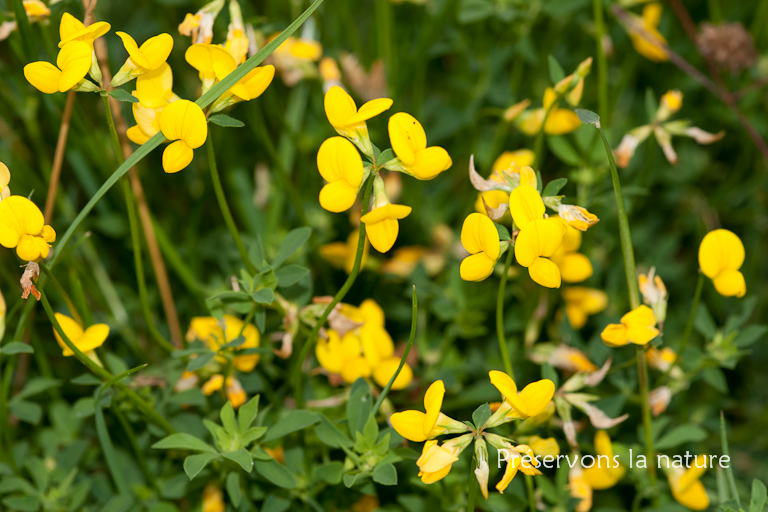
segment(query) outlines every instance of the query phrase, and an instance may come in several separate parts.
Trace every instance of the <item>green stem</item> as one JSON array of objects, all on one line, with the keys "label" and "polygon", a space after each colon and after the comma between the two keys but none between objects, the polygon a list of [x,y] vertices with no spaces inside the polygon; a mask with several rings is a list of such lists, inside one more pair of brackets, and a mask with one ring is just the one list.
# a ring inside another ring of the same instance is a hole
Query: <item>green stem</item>
[{"label": "green stem", "polygon": [[370,414],[375,417],[380,407],[405,364],[415,337],[417,322],[417,297],[415,284],[413,285],[412,292],[412,313],[411,328],[408,342],[405,348],[398,367],[381,393],[374,406]]},{"label": "green stem", "polygon": [[598,113],[602,119],[609,123],[608,110],[608,73],[607,60],[603,46],[603,39],[605,36],[605,27],[602,0],[593,0],[593,4],[597,61],[598,83]]},{"label": "green stem", "polygon": [[[366,240],[366,229],[365,224],[361,222],[360,225],[355,259],[352,270],[343,285],[318,319],[306,339],[295,362],[293,370],[297,408],[304,407],[302,366],[316,340],[319,331],[336,305],[344,298],[359,274]],[[370,175],[364,186],[365,188],[362,206],[361,217],[367,214],[375,176],[375,172]]]},{"label": "green stem", "polygon": [[525,477],[529,512],[537,512],[535,500],[534,489],[534,481],[531,475],[526,474]]},{"label": "green stem", "polygon": [[62,286],[58,279],[51,273],[49,273],[48,277],[53,285],[57,292],[65,303],[72,316],[78,323],[84,327],[86,327],[83,321],[83,317],[79,313],[73,302]]},{"label": "green stem", "polygon": [[215,157],[211,133],[206,143],[208,160],[213,184],[218,203],[228,229],[239,252],[242,260],[248,271],[252,276],[258,274],[258,270],[250,259],[238,231],[221,184]]},{"label": "green stem", "polygon": [[476,476],[474,472],[477,467],[477,462],[474,454],[469,468],[468,483],[468,487],[467,491],[468,495],[467,512],[475,512],[475,503],[477,496],[477,492],[479,485],[477,482]]},{"label": "green stem", "polygon": [[[56,318],[53,310],[44,292],[41,290],[41,302],[45,311],[55,330],[59,335],[64,343],[74,354],[76,358],[97,376],[106,381],[113,381],[115,376],[92,360],[83,352],[69,339]],[[142,398],[132,389],[124,383],[117,381],[113,385],[119,388],[134,404],[143,413],[158,426],[169,434],[176,433],[175,428],[164,418],[147,402]]]},{"label": "green stem", "polygon": [[[731,464],[729,464],[725,471],[728,483],[732,497],[736,502],[738,510],[742,510],[741,502],[733,472],[733,468]],[[721,409],[720,414],[721,444],[722,446],[722,455],[728,457],[730,460],[729,446],[727,436],[727,428],[723,412]]]},{"label": "green stem", "polygon": [[692,332],[702,293],[705,276],[700,270],[695,291],[685,328],[673,362],[669,366],[659,381],[660,385],[667,382],[671,372],[675,366],[679,364],[682,353],[686,349],[690,336]]},{"label": "green stem", "polygon": [[499,346],[505,371],[514,381],[514,372],[509,353],[504,330],[504,318],[503,314],[505,289],[508,277],[508,273],[511,263],[514,246],[510,245],[507,250],[507,256],[505,262],[504,268],[498,290],[496,308],[496,327]]}]

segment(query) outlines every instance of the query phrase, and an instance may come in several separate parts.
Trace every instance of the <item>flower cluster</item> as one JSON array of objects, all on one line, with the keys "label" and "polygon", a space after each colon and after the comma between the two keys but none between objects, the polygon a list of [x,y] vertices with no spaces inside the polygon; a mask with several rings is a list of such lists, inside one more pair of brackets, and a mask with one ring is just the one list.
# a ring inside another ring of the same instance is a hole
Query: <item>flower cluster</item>
[{"label": "flower cluster", "polygon": [[[368,179],[374,179],[371,210],[359,219],[365,224],[368,238],[375,249],[382,253],[389,251],[396,241],[399,231],[399,222],[410,214],[412,207],[390,203],[381,173],[382,169],[405,173],[421,180],[431,180],[451,166],[452,162],[447,152],[442,147],[428,147],[425,133],[420,123],[408,113],[397,113],[389,118],[388,129],[392,149],[381,152],[373,146],[369,136],[366,121],[389,109],[393,103],[391,99],[382,98],[369,101],[358,109],[352,97],[341,87],[335,85],[326,93],[324,102],[326,115],[339,136],[328,139],[321,145],[317,158],[318,170],[327,183],[320,192],[320,204],[324,209],[336,213],[346,211],[355,203],[358,193]],[[365,164],[358,150],[367,158]]]},{"label": "flower cluster", "polygon": [[[531,475],[541,474],[537,467],[540,463],[535,457],[534,449],[529,445],[516,443],[511,439],[485,431],[519,419],[534,418],[543,413],[551,401],[556,389],[552,380],[545,379],[529,384],[518,393],[516,384],[510,376],[500,371],[490,371],[490,381],[503,395],[504,400],[492,414],[489,409],[482,425],[474,425],[453,419],[441,412],[445,389],[443,381],[437,381],[430,385],[424,396],[425,412],[411,410],[395,413],[389,418],[393,428],[404,438],[414,442],[424,442],[422,454],[416,462],[419,468],[419,476],[424,483],[430,484],[445,478],[462,452],[471,444],[475,442],[475,456],[479,465],[475,471],[483,495],[487,498],[489,473],[487,443],[506,454],[507,467],[496,487],[500,494],[504,492],[518,471]],[[535,436],[526,439],[546,451],[552,451],[552,440],[543,440]],[[462,434],[441,444],[434,438],[451,434]]]},{"label": "flower cluster", "polygon": [[[11,195],[2,199],[0,203],[0,245],[7,248],[15,248],[18,257],[25,261],[35,261],[47,258],[50,251],[50,244],[56,240],[56,233],[51,226],[45,224],[43,215],[39,208],[30,200],[22,196]],[[7,183],[0,172],[0,177],[6,183],[2,190],[8,190]]]}]

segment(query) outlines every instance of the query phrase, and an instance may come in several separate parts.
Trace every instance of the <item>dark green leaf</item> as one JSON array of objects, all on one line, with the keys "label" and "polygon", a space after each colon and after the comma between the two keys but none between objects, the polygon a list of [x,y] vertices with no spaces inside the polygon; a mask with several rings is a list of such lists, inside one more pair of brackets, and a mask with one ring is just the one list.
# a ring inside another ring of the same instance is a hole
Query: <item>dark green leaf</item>
[{"label": "dark green leaf", "polygon": [[278,280],[278,286],[283,287],[292,286],[308,276],[310,272],[308,268],[295,264],[290,264],[280,268],[276,272],[276,276]]},{"label": "dark green leaf", "polygon": [[315,472],[320,479],[331,485],[337,485],[341,483],[343,470],[343,463],[339,461],[333,461],[316,467]]},{"label": "dark green leaf", "polygon": [[233,127],[237,128],[245,126],[243,122],[227,115],[223,114],[212,115],[208,120],[209,122],[223,127]]},{"label": "dark green leaf", "polygon": [[578,108],[574,110],[581,122],[585,124],[592,124],[597,126],[600,120],[599,116],[594,112],[587,110]]},{"label": "dark green leaf", "polygon": [[225,452],[221,453],[222,457],[226,458],[240,465],[243,470],[249,473],[253,470],[253,459],[249,452],[243,448],[239,448],[241,449],[231,452]]},{"label": "dark green leaf", "polygon": [[676,447],[687,442],[697,442],[702,441],[707,438],[707,431],[700,427],[695,425],[681,425],[674,428],[669,432],[660,438],[655,447],[659,450],[665,450]]},{"label": "dark green leaf", "polygon": [[302,246],[306,243],[311,233],[311,228],[305,226],[303,227],[297,228],[288,233],[282,243],[271,265],[276,269],[279,267]]},{"label": "dark green leaf", "polygon": [[391,486],[392,485],[396,485],[398,480],[397,477],[397,473],[395,468],[392,464],[388,464],[378,465],[374,470],[372,474],[372,479],[379,484]]},{"label": "dark green leaf", "polygon": [[478,428],[482,427],[491,416],[492,416],[492,412],[488,403],[486,403],[481,405],[473,412],[472,417],[474,425]]},{"label": "dark green leaf", "polygon": [[183,464],[184,470],[191,481],[197,474],[198,474],[212,461],[218,457],[218,454],[212,453],[203,453],[186,457]]},{"label": "dark green leaf", "polygon": [[240,478],[238,474],[233,472],[228,475],[226,479],[226,483],[225,487],[232,503],[235,507],[239,507],[242,500],[242,493],[240,485]]},{"label": "dark green leaf", "polygon": [[280,418],[277,422],[270,426],[262,441],[266,443],[280,438],[318,423],[321,419],[320,415],[314,412],[306,410],[289,410],[287,414]]},{"label": "dark green leaf", "polygon": [[557,195],[560,190],[567,184],[567,178],[559,178],[554,180],[550,181],[544,189],[541,195],[545,197],[548,196],[553,196]]},{"label": "dark green leaf", "polygon": [[109,94],[111,97],[121,102],[138,103],[139,99],[126,91],[122,89],[115,89],[109,92]]},{"label": "dark green leaf", "polygon": [[354,436],[355,432],[361,432],[369,416],[372,406],[372,399],[370,395],[370,390],[368,382],[364,378],[359,378],[354,383],[350,391],[350,397],[348,401],[346,410],[347,414],[348,426],[350,434]]},{"label": "dark green leaf", "polygon": [[245,404],[238,409],[238,418],[239,428],[241,433],[245,432],[251,425],[255,421],[258,414],[260,395],[256,395]]},{"label": "dark green leaf", "polygon": [[10,509],[25,512],[33,512],[39,510],[40,503],[39,502],[39,498],[35,495],[30,496],[14,496],[3,499],[2,503]]},{"label": "dark green leaf", "polygon": [[571,166],[576,167],[580,166],[582,163],[582,159],[575,149],[565,137],[561,136],[552,136],[547,138],[547,142],[549,147],[556,156],[564,163]]},{"label": "dark green leaf", "polygon": [[252,295],[253,300],[258,303],[268,305],[272,304],[274,300],[274,291],[269,288],[264,288],[254,292]]},{"label": "dark green leaf", "polygon": [[297,478],[293,473],[284,466],[273,460],[269,461],[256,460],[254,463],[254,468],[258,474],[273,484],[283,488],[290,489],[295,488],[297,484]]},{"label": "dark green leaf", "polygon": [[11,355],[21,353],[33,353],[34,349],[28,344],[18,341],[14,341],[0,346],[0,353],[7,355]]},{"label": "dark green leaf", "polygon": [[315,428],[315,433],[323,443],[332,448],[339,448],[343,447],[347,448],[351,448],[353,444],[349,438],[329,420],[325,416],[321,416],[321,422]]},{"label": "dark green leaf", "polygon": [[762,512],[765,506],[768,495],[768,491],[765,484],[756,479],[752,480],[751,498],[748,512]]},{"label": "dark green leaf", "polygon": [[42,407],[38,403],[27,401],[19,400],[17,401],[12,401],[9,407],[12,414],[22,421],[35,425],[39,424],[43,413]]},{"label": "dark green leaf", "polygon": [[194,358],[190,359],[190,360],[186,367],[186,371],[193,372],[201,368],[211,361],[214,356],[213,352],[209,350],[209,351],[199,354]]},{"label": "dark green leaf", "polygon": [[552,83],[554,85],[561,81],[566,75],[562,67],[556,59],[551,53],[548,57],[549,76]]},{"label": "dark green leaf", "polygon": [[183,449],[207,452],[210,453],[217,454],[217,451],[212,447],[197,437],[184,433],[175,433],[164,438],[152,445],[152,448],[159,449]]}]

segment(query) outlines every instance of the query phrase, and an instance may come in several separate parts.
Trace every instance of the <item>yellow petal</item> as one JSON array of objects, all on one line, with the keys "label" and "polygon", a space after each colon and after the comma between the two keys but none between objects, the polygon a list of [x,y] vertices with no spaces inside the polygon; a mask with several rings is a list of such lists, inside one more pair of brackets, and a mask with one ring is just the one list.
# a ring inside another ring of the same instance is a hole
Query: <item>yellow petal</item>
[{"label": "yellow petal", "polygon": [[594,445],[597,455],[605,455],[612,459],[614,454],[610,438],[605,430],[598,430],[595,435],[594,440]]},{"label": "yellow petal", "polygon": [[646,305],[641,305],[625,315],[621,319],[621,323],[627,326],[635,325],[646,326],[652,326],[656,324],[656,319],[651,308]]},{"label": "yellow petal", "polygon": [[529,166],[533,164],[535,156],[533,151],[525,149],[514,151],[504,151],[494,162],[492,169],[494,171],[501,172],[513,168],[513,166]]},{"label": "yellow petal", "polygon": [[319,200],[321,207],[330,212],[339,213],[347,210],[353,206],[357,197],[358,188],[350,186],[346,181],[339,180],[334,182],[326,184],[320,191]]},{"label": "yellow petal", "polygon": [[[393,357],[383,361],[374,369],[373,378],[380,387],[385,387],[399,366],[400,358]],[[404,389],[413,380],[413,372],[409,365],[405,364],[393,383],[391,389],[396,390]]]},{"label": "yellow petal", "polygon": [[42,213],[34,203],[25,197],[21,196],[11,196],[0,202],[0,245],[9,248],[16,247],[23,235],[36,235],[40,233],[44,226],[44,221]]},{"label": "yellow petal", "polygon": [[176,173],[187,167],[191,162],[193,158],[193,149],[185,142],[181,140],[178,140],[166,147],[163,153],[162,162],[163,168],[166,173]]},{"label": "yellow petal", "polygon": [[472,254],[485,253],[486,257],[495,262],[498,258],[500,254],[500,239],[494,223],[485,215],[477,213],[471,213],[465,220],[462,227],[461,238],[462,244],[466,250]]},{"label": "yellow petal", "polygon": [[549,403],[554,395],[555,389],[554,383],[548,379],[543,379],[529,384],[518,394],[513,394],[510,396],[505,396],[507,401],[524,416],[529,417],[535,416],[541,413]]},{"label": "yellow petal", "polygon": [[574,131],[581,126],[581,122],[576,114],[570,110],[557,108],[550,112],[545,125],[545,133],[553,135],[563,135]]},{"label": "yellow petal", "polygon": [[445,389],[444,384],[442,380],[437,380],[427,390],[424,398],[424,402],[426,413],[423,425],[423,432],[424,436],[429,437],[435,427],[436,427],[442,405]]},{"label": "yellow petal", "polygon": [[72,41],[61,48],[57,57],[57,67],[63,72],[59,78],[58,87],[60,92],[65,92],[73,87],[85,77],[90,69],[92,60],[92,49],[87,43],[80,41]]},{"label": "yellow petal", "polygon": [[139,67],[147,69],[149,66],[149,59],[143,55],[133,37],[126,33],[118,31],[116,33],[121,39],[125,48],[133,62]]},{"label": "yellow petal", "polygon": [[199,72],[202,78],[209,79],[217,78],[217,71],[224,76],[236,68],[237,64],[233,56],[224,48],[218,45],[208,44],[196,44],[189,47],[185,53],[185,58],[187,62]]},{"label": "yellow petal", "polygon": [[[79,348],[78,343],[83,334],[83,330],[79,323],[67,316],[60,313],[55,313],[55,317],[64,333],[69,340]],[[64,342],[58,332],[54,328],[54,335],[57,342],[62,349],[64,356],[70,356],[75,354]]]},{"label": "yellow petal", "polygon": [[388,124],[388,131],[393,150],[401,161],[408,166],[413,165],[416,160],[416,153],[427,148],[427,142],[426,135],[422,126],[414,117],[409,114],[400,112],[390,117]]},{"label": "yellow petal", "polygon": [[355,189],[355,194],[361,184],[363,177],[363,166],[362,159],[352,143],[340,136],[330,138],[323,142],[318,152],[317,159],[318,170],[323,178],[327,181],[331,183],[342,180]]},{"label": "yellow petal", "polygon": [[103,345],[109,335],[110,329],[108,325],[104,324],[95,324],[85,329],[85,330],[77,345],[81,351],[86,352],[93,350]]},{"label": "yellow petal", "polygon": [[385,318],[383,309],[372,299],[369,298],[364,300],[360,305],[358,309],[359,313],[362,317],[367,326],[369,324],[383,329],[385,325]]},{"label": "yellow petal", "polygon": [[395,413],[390,417],[390,421],[396,432],[406,439],[415,442],[423,442],[428,438],[424,433],[424,426],[426,415],[419,411],[409,410],[403,412]]},{"label": "yellow petal", "polygon": [[170,66],[166,63],[162,63],[159,67],[139,76],[136,83],[136,96],[144,107],[153,109],[166,106],[172,95],[173,77]]},{"label": "yellow petal", "polygon": [[627,332],[627,328],[621,324],[608,324],[601,333],[601,338],[608,346],[616,347],[625,345],[629,343]]},{"label": "yellow petal", "polygon": [[19,258],[25,261],[35,261],[48,256],[50,249],[48,243],[38,236],[27,235],[22,235],[16,247],[16,252]]},{"label": "yellow petal", "polygon": [[391,249],[395,242],[399,233],[399,224],[398,220],[386,218],[378,222],[372,223],[368,221],[363,221],[366,225],[366,233],[371,244],[375,249],[381,253],[386,253]]},{"label": "yellow petal", "polygon": [[[584,469],[584,478],[587,484],[592,488],[596,490],[603,490],[615,486],[623,474],[618,472],[612,471],[608,468],[600,466],[599,467],[596,461],[594,466]],[[604,458],[600,464],[605,464]]]},{"label": "yellow petal", "polygon": [[672,494],[677,501],[686,507],[693,510],[704,510],[709,507],[710,503],[706,490],[700,481],[697,481],[692,484],[684,491],[680,491],[674,486],[672,486]]},{"label": "yellow petal", "polygon": [[513,189],[510,195],[510,211],[513,219],[518,228],[522,229],[532,221],[544,219],[545,207],[543,201],[537,190],[529,185],[521,185]]},{"label": "yellow petal", "polygon": [[433,146],[417,152],[413,164],[408,167],[408,171],[415,177],[420,180],[431,180],[444,171],[451,167],[452,161],[448,153],[444,148],[437,146]]},{"label": "yellow petal", "polygon": [[173,38],[167,33],[163,33],[150,38],[143,43],[139,49],[146,60],[146,64],[141,64],[140,67],[150,70],[156,69],[166,62],[170,54],[173,47]]},{"label": "yellow petal", "polygon": [[571,253],[555,260],[560,270],[562,280],[568,283],[581,283],[593,275],[593,267],[590,260],[584,255],[580,253]]},{"label": "yellow petal", "polygon": [[716,289],[721,295],[728,297],[734,296],[737,297],[743,297],[746,292],[746,284],[743,274],[737,270],[723,270],[718,276],[714,278],[713,282]]},{"label": "yellow petal", "polygon": [[420,472],[419,475],[423,483],[428,484],[434,483],[442,479],[447,476],[451,469],[453,465],[449,465],[438,471],[429,473],[425,472]]},{"label": "yellow petal", "polygon": [[525,267],[530,267],[538,257],[548,257],[555,253],[562,241],[565,230],[562,222],[555,218],[549,218],[530,222],[526,227],[521,230],[516,239],[515,244],[515,257],[519,264]]},{"label": "yellow petal", "polygon": [[85,28],[85,25],[81,21],[77,19],[68,12],[64,12],[60,21],[60,25],[59,30],[61,40],[66,40],[70,35],[75,33]]},{"label": "yellow petal", "polygon": [[342,129],[350,123],[347,121],[357,114],[357,108],[353,99],[344,89],[338,86],[334,86],[329,89],[324,98],[324,106],[326,114],[331,125],[335,128]]},{"label": "yellow petal", "polygon": [[447,467],[449,467],[458,460],[457,456],[440,446],[436,445],[431,445],[422,455],[417,462],[420,470],[425,473],[433,473],[442,471]]},{"label": "yellow petal", "polygon": [[737,235],[728,230],[722,229],[718,229],[708,233],[702,241],[699,250],[699,264],[703,273],[708,277],[714,279],[722,270],[738,270],[743,264],[745,257],[745,252],[743,244]]},{"label": "yellow petal", "polygon": [[517,388],[515,382],[510,376],[503,372],[494,370],[489,372],[490,381],[499,391],[505,398],[512,396],[517,396]]},{"label": "yellow petal", "polygon": [[196,104],[187,100],[178,100],[173,102],[164,108],[160,116],[160,129],[168,140],[183,140],[192,149],[198,148],[204,143],[207,138],[207,121],[205,115],[200,107]]},{"label": "yellow petal", "polygon": [[538,256],[528,268],[529,274],[533,281],[542,286],[549,288],[559,288],[562,280],[559,267],[549,259]]},{"label": "yellow petal", "polygon": [[483,280],[490,276],[493,271],[497,260],[489,258],[486,252],[482,252],[466,257],[462,262],[460,266],[460,275],[463,280],[467,281],[478,282]]},{"label": "yellow petal", "polygon": [[653,339],[658,336],[659,332],[657,328],[650,326],[633,324],[628,326],[626,331],[628,340],[637,345],[645,345]]},{"label": "yellow petal", "polygon": [[371,367],[363,357],[358,355],[353,358],[347,360],[340,373],[345,382],[350,384],[361,378],[366,378],[370,376],[372,372]]},{"label": "yellow petal", "polygon": [[368,120],[389,109],[393,103],[393,99],[383,98],[379,98],[367,102],[360,107],[356,114],[351,117],[347,122],[347,124],[357,124]]},{"label": "yellow petal", "polygon": [[251,71],[233,87],[231,89],[232,93],[244,101],[248,101],[259,97],[271,83],[274,77],[275,69],[272,65],[255,68]]},{"label": "yellow petal", "polygon": [[50,63],[41,61],[28,64],[23,68],[24,75],[28,82],[41,92],[48,94],[59,92],[58,84],[62,73],[58,68]]}]

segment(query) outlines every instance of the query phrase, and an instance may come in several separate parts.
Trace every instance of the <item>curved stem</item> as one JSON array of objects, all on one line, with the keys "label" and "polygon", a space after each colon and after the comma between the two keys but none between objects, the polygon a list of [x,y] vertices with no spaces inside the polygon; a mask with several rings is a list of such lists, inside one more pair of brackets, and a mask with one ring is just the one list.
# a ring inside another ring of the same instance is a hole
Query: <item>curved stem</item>
[{"label": "curved stem", "polygon": [[693,327],[696,315],[700,301],[704,282],[704,275],[700,270],[696,288],[692,302],[691,307],[685,328],[673,362],[669,366],[660,379],[658,384],[663,385],[668,381],[670,374],[674,367],[679,364],[681,355],[687,346]]},{"label": "curved stem", "polygon": [[[325,323],[332,310],[345,296],[358,276],[360,270],[366,239],[366,231],[365,224],[361,222],[360,225],[355,260],[351,271],[342,287],[337,293],[316,322],[312,330],[306,338],[293,368],[297,407],[301,408],[304,404],[302,377],[302,365],[315,342],[320,329]],[[365,188],[361,213],[361,217],[367,214],[374,180],[376,174],[372,172],[364,186]]]},{"label": "curved stem", "polygon": [[605,31],[604,14],[602,0],[593,0],[593,12],[595,27],[595,34],[597,61],[598,83],[598,115],[607,122],[609,121],[608,112],[608,91],[607,60],[603,45],[603,39],[605,35]]},{"label": "curved stem", "polygon": [[240,236],[233,218],[224,192],[221,183],[215,158],[212,137],[210,133],[209,135],[206,144],[208,158],[212,181],[219,206],[230,234],[240,254],[242,260],[248,271],[252,276],[258,274],[258,271],[250,259]]},{"label": "curved stem", "polygon": [[509,353],[504,330],[504,320],[503,315],[505,288],[508,277],[508,273],[512,258],[513,248],[511,244],[507,250],[507,255],[498,291],[496,305],[496,323],[497,337],[505,371],[514,381],[514,373]]}]

